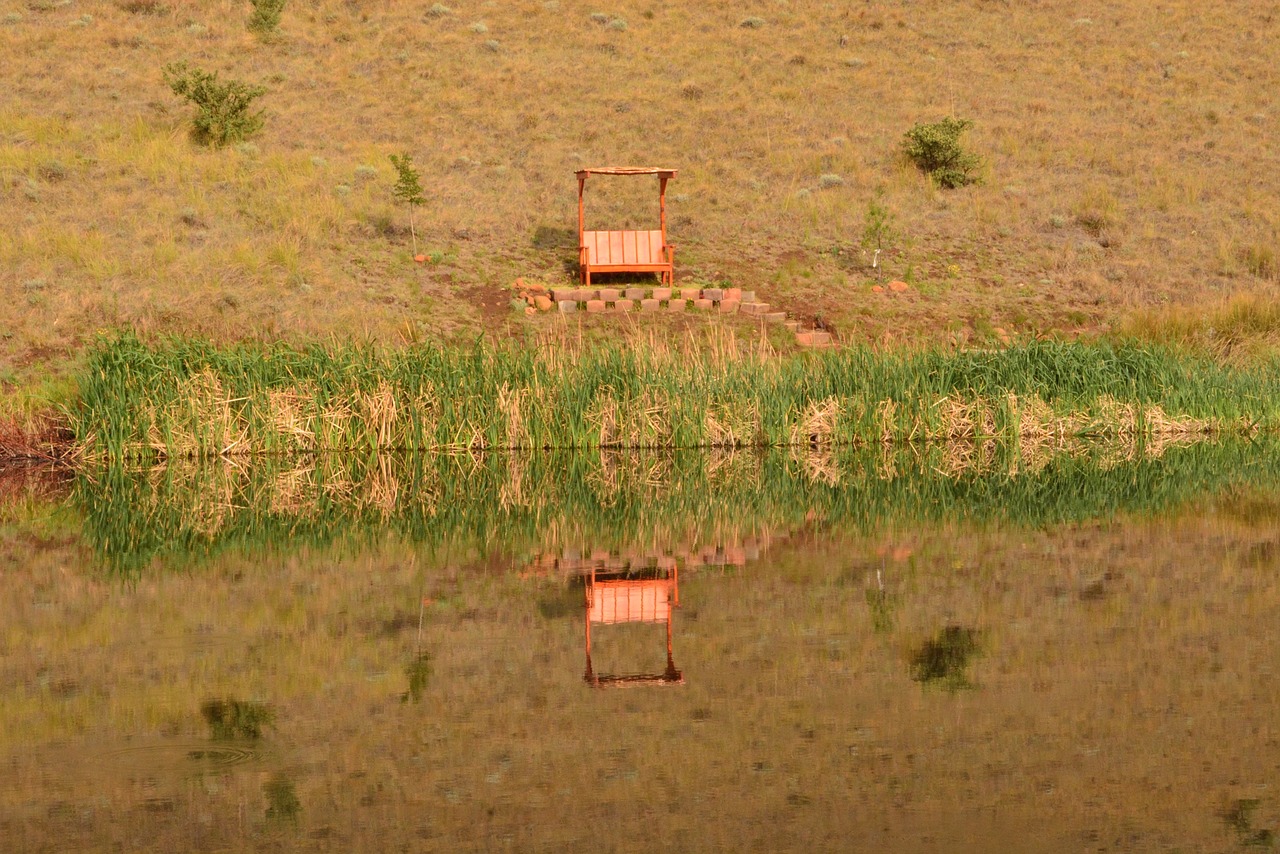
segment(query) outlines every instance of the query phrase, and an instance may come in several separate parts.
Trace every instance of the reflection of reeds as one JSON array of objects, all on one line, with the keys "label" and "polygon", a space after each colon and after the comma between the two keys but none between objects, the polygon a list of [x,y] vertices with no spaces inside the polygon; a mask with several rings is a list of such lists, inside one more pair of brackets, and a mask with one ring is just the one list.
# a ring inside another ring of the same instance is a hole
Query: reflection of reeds
[{"label": "reflection of reeds", "polygon": [[762,531],[801,527],[811,522],[871,529],[891,521],[990,518],[1034,525],[1168,507],[1210,489],[1267,476],[1278,452],[1265,442],[1162,443],[1153,449],[1136,436],[1097,442],[1074,439],[1055,450],[999,441],[777,449],[657,453],[607,449],[593,455],[566,453],[507,453],[310,455],[303,466],[289,456],[209,465],[173,464],[133,473],[114,467],[84,473],[74,487],[89,541],[116,568],[136,570],[158,555],[201,555],[225,548],[267,549],[312,544],[379,541],[392,533],[414,542],[512,554],[536,550],[653,547],[685,543],[696,550],[736,542]]},{"label": "reflection of reeds", "polygon": [[75,434],[91,461],[359,449],[464,450],[584,447],[655,448],[862,445],[998,438],[1025,442],[1031,460],[1041,445],[1056,447],[1079,436],[1145,437],[1270,428],[1280,423],[1280,377],[1275,366],[1234,369],[1139,348],[1036,342],[989,353],[938,351],[883,353],[851,347],[823,356],[765,358],[721,334],[699,347],[680,347],[651,336],[615,346],[586,346],[567,338],[547,347],[489,346],[446,350],[424,347],[402,351],[349,347],[293,349],[280,344],[217,348],[203,342],[174,340],[148,347],[128,336],[102,345],[91,356],[81,383],[83,401],[70,415]]}]

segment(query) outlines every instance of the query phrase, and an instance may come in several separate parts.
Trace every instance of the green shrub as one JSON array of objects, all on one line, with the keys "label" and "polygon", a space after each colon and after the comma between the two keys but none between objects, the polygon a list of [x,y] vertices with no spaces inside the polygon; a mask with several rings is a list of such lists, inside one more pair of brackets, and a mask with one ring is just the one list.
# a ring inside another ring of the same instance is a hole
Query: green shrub
[{"label": "green shrub", "polygon": [[164,66],[163,72],[164,80],[176,95],[184,98],[196,106],[197,113],[193,120],[195,135],[200,141],[219,147],[245,138],[257,132],[264,125],[261,112],[251,112],[252,102],[266,92],[265,88],[236,81],[220,82],[216,73],[188,67],[185,61]]},{"label": "green shrub", "polygon": [[251,0],[253,8],[247,23],[248,29],[260,35],[267,35],[275,31],[279,24],[282,16],[285,0]]},{"label": "green shrub", "polygon": [[936,123],[919,123],[906,133],[903,144],[905,154],[917,167],[928,174],[939,187],[951,189],[976,183],[980,180],[976,173],[983,163],[978,155],[966,151],[960,144],[960,136],[973,125],[972,121],[947,117]]}]

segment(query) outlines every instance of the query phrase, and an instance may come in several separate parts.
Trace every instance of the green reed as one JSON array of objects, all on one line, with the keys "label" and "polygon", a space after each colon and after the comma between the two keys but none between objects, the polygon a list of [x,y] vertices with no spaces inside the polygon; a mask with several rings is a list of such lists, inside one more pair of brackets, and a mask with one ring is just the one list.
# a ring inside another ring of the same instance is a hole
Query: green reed
[{"label": "green reed", "polygon": [[420,346],[399,350],[351,345],[244,344],[225,347],[194,339],[169,339],[150,345],[128,335],[100,342],[88,359],[70,421],[86,459],[99,461],[334,450],[642,447],[667,448],[861,444],[955,438],[1116,435],[1270,429],[1280,421],[1280,371],[1274,363],[1241,369],[1134,344],[1031,342],[991,352],[944,350],[885,352],[855,346],[828,353],[764,358],[734,350],[667,347],[653,342],[595,346],[482,344],[459,348]]},{"label": "green reed", "polygon": [[393,537],[458,555],[506,555],[516,564],[536,551],[692,547],[731,543],[760,532],[817,525],[869,531],[892,525],[943,521],[996,522],[1033,527],[1126,514],[1154,514],[1233,486],[1273,487],[1280,482],[1280,444],[1236,439],[1161,448],[1114,442],[1084,444],[1031,458],[1022,448],[994,443],[831,449],[831,453],[784,450],[721,452],[614,451],[583,453],[380,454],[260,459],[247,463],[173,464],[134,472],[115,466],[79,475],[72,498],[83,517],[85,541],[109,568],[127,575],[159,562],[176,566],[225,552],[259,554],[310,548],[361,549]]}]

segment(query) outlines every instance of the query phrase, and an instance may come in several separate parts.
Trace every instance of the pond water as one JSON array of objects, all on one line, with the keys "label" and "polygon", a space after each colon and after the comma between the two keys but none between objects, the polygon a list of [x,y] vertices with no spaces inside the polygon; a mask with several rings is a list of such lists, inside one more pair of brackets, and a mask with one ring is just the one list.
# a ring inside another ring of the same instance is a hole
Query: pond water
[{"label": "pond water", "polygon": [[305,458],[99,472],[9,485],[0,524],[0,845],[5,850],[568,850],[1237,851],[1270,847],[1280,826],[1280,448],[1268,443],[1226,442],[1184,446],[956,447],[721,454]]}]

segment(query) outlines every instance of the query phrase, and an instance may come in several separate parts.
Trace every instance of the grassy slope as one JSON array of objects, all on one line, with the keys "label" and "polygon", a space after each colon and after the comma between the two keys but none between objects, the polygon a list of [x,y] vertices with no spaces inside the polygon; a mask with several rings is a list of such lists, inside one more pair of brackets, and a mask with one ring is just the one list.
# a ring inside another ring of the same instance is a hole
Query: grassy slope
[{"label": "grassy slope", "polygon": [[[1144,2],[950,3],[705,3],[455,2],[450,15],[427,16],[428,4],[293,0],[277,40],[264,44],[245,30],[246,2],[173,3],[167,15],[136,14],[106,2],[43,3],[0,0],[0,219],[0,383],[29,385],[99,328],[122,324],[232,338],[361,334],[384,340],[448,337],[526,321],[508,312],[502,288],[516,276],[560,279],[573,252],[574,168],[585,164],[642,162],[680,167],[670,221],[683,279],[731,279],[800,314],[823,312],[851,336],[986,338],[995,326],[1018,332],[1101,328],[1135,308],[1275,291],[1280,172],[1260,168],[1279,123],[1263,94],[1280,86],[1278,4],[1231,0],[1207,15],[1186,0],[1157,9]],[[267,86],[265,130],[247,148],[210,151],[187,139],[190,112],[162,85],[159,66],[178,59]],[[990,161],[985,185],[941,194],[896,157],[898,141],[910,125],[954,112],[977,121],[969,142]],[[907,296],[877,297],[857,245],[867,201],[881,190],[902,234],[886,262],[888,273],[918,282]],[[416,155],[430,193],[419,226],[440,264],[410,264],[405,218],[391,205],[388,153],[403,149]],[[592,187],[601,224],[641,221],[652,202],[647,184],[616,182]],[[597,10],[627,21],[624,30],[591,20]],[[822,175],[840,175],[844,184],[820,189]],[[748,14],[765,19],[758,29],[739,26]]]}]

